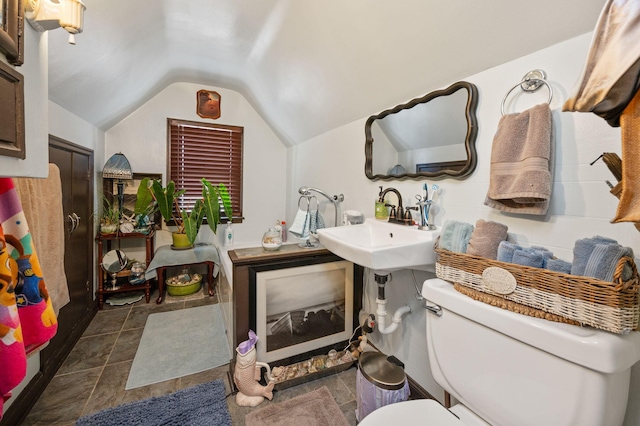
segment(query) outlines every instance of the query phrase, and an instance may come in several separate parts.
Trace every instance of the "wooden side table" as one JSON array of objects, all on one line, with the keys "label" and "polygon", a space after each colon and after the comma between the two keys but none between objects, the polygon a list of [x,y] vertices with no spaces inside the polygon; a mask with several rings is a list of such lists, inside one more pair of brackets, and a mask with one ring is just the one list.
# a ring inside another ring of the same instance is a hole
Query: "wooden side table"
[{"label": "wooden side table", "polygon": [[218,251],[214,245],[204,244],[198,244],[192,248],[184,250],[175,250],[168,246],[160,246],[156,251],[153,259],[147,268],[145,275],[147,279],[157,278],[159,295],[155,303],[160,304],[164,300],[165,272],[166,267],[206,264],[207,268],[208,292],[211,297],[215,294],[214,280],[217,276],[215,268],[220,262]]},{"label": "wooden side table", "polygon": [[154,255],[154,243],[155,231],[151,230],[149,234],[134,233],[124,234],[120,233],[114,234],[103,235],[99,233],[96,237],[98,249],[98,288],[96,292],[98,303],[98,308],[102,309],[104,302],[105,296],[111,294],[132,291],[137,291],[144,290],[147,304],[150,299],[150,294],[151,284],[148,277],[144,284],[136,285],[130,285],[127,281],[116,289],[107,289],[104,284],[108,276],[101,265],[103,254],[103,243],[106,243],[106,251],[111,250],[111,242],[120,239],[124,240],[129,239],[145,239],[145,261],[148,266],[152,260]]}]

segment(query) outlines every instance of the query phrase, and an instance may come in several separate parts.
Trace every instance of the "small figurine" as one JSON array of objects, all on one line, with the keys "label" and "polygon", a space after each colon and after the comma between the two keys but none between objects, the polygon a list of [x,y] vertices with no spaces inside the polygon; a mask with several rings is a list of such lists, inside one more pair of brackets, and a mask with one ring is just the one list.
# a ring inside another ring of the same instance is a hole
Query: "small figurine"
[{"label": "small figurine", "polygon": [[[275,380],[271,375],[270,368],[268,364],[256,361],[256,353],[255,344],[259,338],[251,329],[249,332],[249,340],[242,342],[236,349],[237,354],[234,372],[234,382],[238,389],[236,396],[236,403],[240,406],[245,406],[254,407],[263,402],[264,398],[271,400],[273,397],[273,389],[275,384]],[[267,370],[268,385],[264,386],[259,383],[261,376],[261,367],[265,367]]]}]

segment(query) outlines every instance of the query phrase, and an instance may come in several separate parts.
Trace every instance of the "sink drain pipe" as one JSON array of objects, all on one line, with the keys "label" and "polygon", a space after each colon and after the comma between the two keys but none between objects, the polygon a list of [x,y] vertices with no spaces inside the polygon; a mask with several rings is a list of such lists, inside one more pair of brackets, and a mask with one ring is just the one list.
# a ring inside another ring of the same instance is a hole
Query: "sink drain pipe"
[{"label": "sink drain pipe", "polygon": [[411,312],[411,307],[408,305],[398,308],[392,316],[391,324],[387,327],[386,324],[386,315],[387,317],[386,305],[387,301],[385,297],[385,286],[391,274],[381,275],[374,273],[374,277],[378,287],[378,295],[376,299],[377,307],[376,315],[377,317],[377,325],[378,331],[382,334],[390,334],[394,332],[402,321],[403,316]]}]

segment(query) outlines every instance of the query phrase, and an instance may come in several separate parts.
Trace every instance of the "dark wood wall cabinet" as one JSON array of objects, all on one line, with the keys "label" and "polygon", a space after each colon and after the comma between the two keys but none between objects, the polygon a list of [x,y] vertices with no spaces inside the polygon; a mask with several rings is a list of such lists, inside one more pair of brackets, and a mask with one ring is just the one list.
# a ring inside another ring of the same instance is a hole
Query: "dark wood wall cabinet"
[{"label": "dark wood wall cabinet", "polygon": [[24,79],[22,75],[7,65],[0,61],[0,106],[2,106],[2,112],[0,115],[0,155],[25,159],[26,155],[25,140],[24,94]]}]

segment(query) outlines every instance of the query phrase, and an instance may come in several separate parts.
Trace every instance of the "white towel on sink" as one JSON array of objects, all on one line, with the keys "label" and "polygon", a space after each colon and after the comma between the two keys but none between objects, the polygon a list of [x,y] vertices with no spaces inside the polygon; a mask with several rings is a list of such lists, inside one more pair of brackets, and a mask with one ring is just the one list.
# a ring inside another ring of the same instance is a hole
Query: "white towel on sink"
[{"label": "white towel on sink", "polygon": [[310,222],[309,217],[309,212],[306,210],[299,209],[290,228],[289,227],[289,232],[298,238],[305,239],[309,237]]}]

